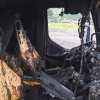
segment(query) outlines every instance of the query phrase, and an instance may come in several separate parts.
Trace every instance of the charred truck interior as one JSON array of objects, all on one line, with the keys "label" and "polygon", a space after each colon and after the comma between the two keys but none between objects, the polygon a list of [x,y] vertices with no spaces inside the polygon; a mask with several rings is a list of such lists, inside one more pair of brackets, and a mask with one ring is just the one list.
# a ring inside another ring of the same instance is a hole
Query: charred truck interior
[{"label": "charred truck interior", "polygon": [[[18,100],[100,100],[100,0],[0,0],[0,60],[0,68],[4,65],[9,67],[12,70],[17,73],[18,77],[20,77],[20,83],[22,87],[22,97]],[[79,27],[78,32],[81,43],[82,44],[71,49],[66,49],[62,47],[56,43],[51,40],[48,34],[48,17],[47,10],[50,8],[65,8],[61,14],[71,14],[73,15],[81,12],[82,18],[77,22]],[[94,28],[95,32],[93,33],[90,32],[90,13],[93,19]],[[92,41],[94,36],[96,37],[96,42]],[[10,99],[0,99],[3,100],[16,100],[15,99]],[[18,80],[13,75],[13,80]],[[5,76],[6,78],[6,71],[3,71]],[[3,70],[6,70],[6,67],[3,67]],[[8,88],[9,90],[12,89],[12,90],[15,88]],[[86,36],[86,40],[84,40],[84,36]],[[11,83],[8,87],[12,84]],[[13,94],[13,92],[10,93]]]}]

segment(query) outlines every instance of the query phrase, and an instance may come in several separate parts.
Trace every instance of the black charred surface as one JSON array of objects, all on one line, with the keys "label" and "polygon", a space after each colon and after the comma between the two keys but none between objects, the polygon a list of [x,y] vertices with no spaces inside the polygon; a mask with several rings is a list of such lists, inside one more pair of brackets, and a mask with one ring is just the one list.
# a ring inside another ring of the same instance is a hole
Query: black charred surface
[{"label": "black charred surface", "polygon": [[43,8],[56,7],[64,7],[68,8],[68,10],[82,11],[84,9],[88,8],[89,5],[91,0],[0,0],[0,8],[20,8],[24,7],[27,8],[31,7],[35,8],[35,7],[39,8]]},{"label": "black charred surface", "polygon": [[[0,37],[2,37],[3,49],[6,49],[7,52],[15,54],[18,48],[17,46],[18,46],[17,42],[15,29],[14,26],[15,16],[13,16],[17,13],[20,14],[20,17],[24,28],[28,36],[32,43],[35,47],[43,59],[44,56],[46,63],[47,63],[46,68],[50,69],[52,65],[52,67],[59,67],[59,65],[61,70],[60,72],[65,73],[63,72],[67,73],[65,69],[68,65],[69,69],[71,65],[71,69],[67,70],[70,72],[69,70],[72,70],[73,67],[76,67],[73,69],[75,69],[74,73],[76,73],[76,71],[79,71],[81,55],[81,49],[80,51],[79,47],[71,50],[70,52],[61,47],[55,43],[51,40],[50,39],[48,35],[48,28],[47,9],[50,8],[58,8],[60,7],[65,8],[65,12],[66,14],[70,13],[72,14],[88,12],[90,10],[91,6],[91,0],[0,0],[0,30]],[[38,91],[35,91],[30,87],[25,86],[26,90],[25,91],[26,95],[25,99],[28,99],[30,96],[30,100],[33,100],[33,98],[36,100],[40,100],[42,96],[41,91],[36,89],[34,89]],[[93,6],[92,11],[91,9],[96,32],[100,32],[100,24],[97,17],[96,4],[97,0],[94,0]],[[66,76],[64,80],[63,80],[64,76],[60,73],[61,77],[57,76],[60,80],[61,81],[66,81]],[[43,100],[46,100],[50,97],[44,97],[47,98]],[[69,80],[72,81],[72,78]],[[66,83],[68,82],[64,82],[64,84]],[[49,65],[50,67],[47,66]],[[61,69],[63,68],[64,70]],[[28,91],[27,89],[28,87]]]}]

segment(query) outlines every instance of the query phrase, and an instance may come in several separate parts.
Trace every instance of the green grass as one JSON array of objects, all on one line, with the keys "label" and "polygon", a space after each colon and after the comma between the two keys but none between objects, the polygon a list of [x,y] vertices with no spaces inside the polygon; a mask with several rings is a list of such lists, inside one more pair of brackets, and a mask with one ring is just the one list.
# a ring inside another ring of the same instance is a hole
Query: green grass
[{"label": "green grass", "polygon": [[78,24],[76,23],[54,23],[52,22],[48,24],[49,28],[52,29],[58,29],[67,30],[78,29]]}]

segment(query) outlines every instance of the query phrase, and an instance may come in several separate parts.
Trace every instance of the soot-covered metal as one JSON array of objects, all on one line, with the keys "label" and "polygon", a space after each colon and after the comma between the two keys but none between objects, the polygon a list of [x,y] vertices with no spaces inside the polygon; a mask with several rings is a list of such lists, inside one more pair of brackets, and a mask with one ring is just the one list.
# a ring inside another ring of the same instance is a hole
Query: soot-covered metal
[{"label": "soot-covered metal", "polygon": [[[100,8],[100,4],[98,0],[41,0],[4,0],[0,0],[0,74],[0,85],[1,89],[6,91],[0,92],[0,97],[6,97],[1,100],[14,100],[20,99],[21,100],[29,100],[27,99],[34,100],[48,100],[100,100],[100,44],[99,40],[100,28],[100,14],[99,16]],[[62,7],[65,9],[63,13],[69,14],[74,14],[81,13],[82,17],[79,21],[78,26],[79,24],[79,36],[81,43],[80,45],[69,50],[65,49],[52,41],[49,37],[48,31],[47,9],[55,7]],[[85,31],[90,29],[90,13],[92,15],[96,33],[93,34],[89,31]],[[94,35],[98,36],[96,40],[97,44],[94,43],[93,37]],[[86,33],[86,39],[86,43],[84,43],[84,37]],[[12,73],[5,72],[9,69]],[[18,80],[18,85],[15,81],[15,79]],[[17,76],[12,78],[13,75]],[[12,80],[10,85],[10,79]],[[5,76],[11,77],[9,78]],[[5,65],[5,67],[2,66]],[[4,83],[4,85],[1,84]],[[88,22],[88,27],[87,25]]]}]

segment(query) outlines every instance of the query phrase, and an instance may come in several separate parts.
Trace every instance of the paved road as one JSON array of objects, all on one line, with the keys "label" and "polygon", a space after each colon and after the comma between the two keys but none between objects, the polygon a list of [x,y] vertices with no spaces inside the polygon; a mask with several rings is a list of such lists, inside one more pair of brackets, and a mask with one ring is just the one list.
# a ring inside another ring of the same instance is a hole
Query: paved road
[{"label": "paved road", "polygon": [[[65,48],[70,49],[73,47],[80,45],[80,41],[78,31],[78,29],[74,28],[71,29],[73,30],[69,29],[70,30],[55,29],[49,28],[49,35],[51,39],[60,45]],[[94,28],[92,24],[90,27],[90,32],[93,33],[94,33]]]},{"label": "paved road", "polygon": [[77,30],[69,30],[65,31],[67,30],[53,29],[49,29],[49,35],[51,39],[60,45],[65,48],[70,49],[73,47],[80,45],[80,41]]}]

